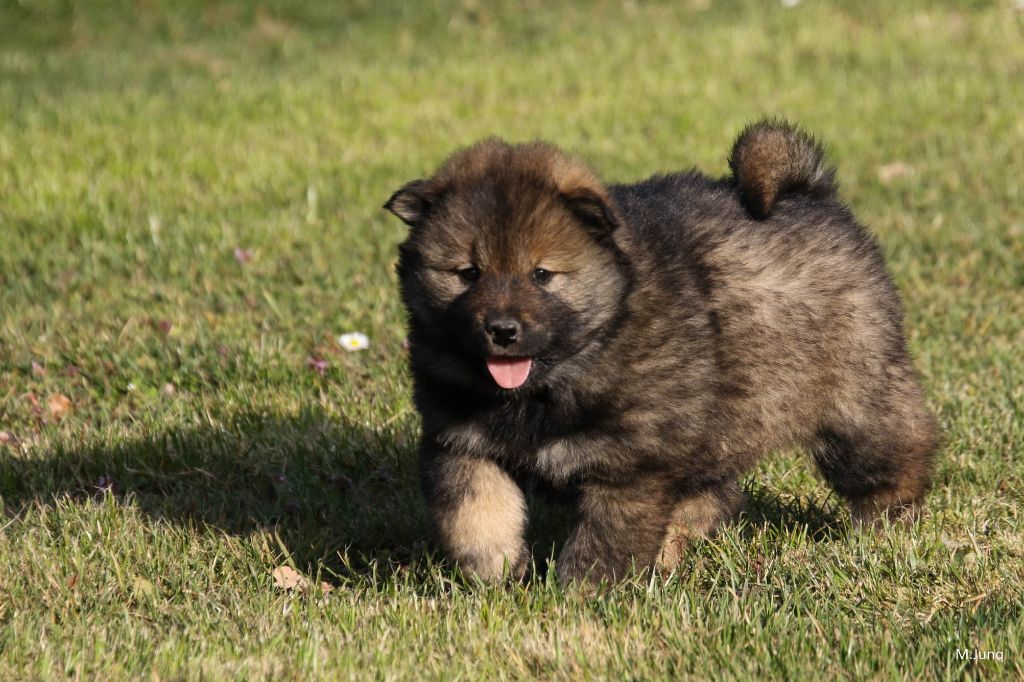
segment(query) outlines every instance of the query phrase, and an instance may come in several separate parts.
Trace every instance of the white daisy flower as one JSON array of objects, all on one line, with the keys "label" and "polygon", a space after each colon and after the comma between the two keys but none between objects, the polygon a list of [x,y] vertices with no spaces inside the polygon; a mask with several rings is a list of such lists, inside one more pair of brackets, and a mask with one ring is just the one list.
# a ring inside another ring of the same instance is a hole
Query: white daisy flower
[{"label": "white daisy flower", "polygon": [[365,334],[358,332],[342,334],[338,339],[339,345],[347,351],[357,351],[366,349],[369,345],[369,339]]}]

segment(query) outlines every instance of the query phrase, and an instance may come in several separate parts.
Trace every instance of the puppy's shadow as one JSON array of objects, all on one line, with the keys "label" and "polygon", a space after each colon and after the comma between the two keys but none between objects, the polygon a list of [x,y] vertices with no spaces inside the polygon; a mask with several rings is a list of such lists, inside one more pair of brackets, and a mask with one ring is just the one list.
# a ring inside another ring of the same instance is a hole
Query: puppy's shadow
[{"label": "puppy's shadow", "polygon": [[840,539],[849,533],[849,524],[845,522],[841,506],[833,495],[821,501],[814,497],[778,493],[762,485],[749,483],[744,488],[747,498],[747,503],[743,513],[746,523],[744,527],[747,534],[759,528],[768,527],[784,533],[806,533],[807,537],[818,542]]},{"label": "puppy's shadow", "polygon": [[[416,462],[415,429],[409,422],[376,429],[312,410],[285,417],[243,412],[215,424],[180,426],[113,443],[59,441],[40,451],[10,456],[0,453],[0,500],[8,517],[34,502],[47,505],[61,499],[81,502],[110,494],[129,502],[152,519],[194,528],[211,527],[238,536],[272,530],[297,566],[310,571],[322,567],[338,574],[390,573],[436,554],[420,491]],[[848,531],[834,504],[820,504],[809,498],[783,497],[759,485],[746,485],[748,501],[745,511],[747,532],[765,525],[787,532],[805,532],[818,541],[840,538]],[[542,576],[571,531],[572,505],[531,495],[530,543],[535,566]]]},{"label": "puppy's shadow", "polygon": [[80,502],[110,494],[132,504],[153,519],[196,528],[208,526],[242,537],[258,531],[273,531],[299,568],[325,567],[337,573],[394,570],[426,556],[429,531],[419,493],[415,461],[415,434],[409,423],[374,429],[309,409],[289,418],[242,412],[216,425],[207,424],[177,427],[114,443],[60,441],[41,451],[0,456],[0,498],[8,517],[32,503],[51,504],[62,498]]}]

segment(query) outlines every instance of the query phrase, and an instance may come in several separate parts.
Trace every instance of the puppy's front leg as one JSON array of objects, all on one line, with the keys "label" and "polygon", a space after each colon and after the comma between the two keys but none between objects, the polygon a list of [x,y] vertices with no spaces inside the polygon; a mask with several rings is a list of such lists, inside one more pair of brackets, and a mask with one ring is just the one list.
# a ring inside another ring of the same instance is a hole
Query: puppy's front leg
[{"label": "puppy's front leg", "polygon": [[458,564],[464,573],[487,580],[497,580],[503,576],[506,566],[513,576],[520,577],[525,573],[528,553],[525,538],[527,507],[523,492],[514,480],[492,460],[458,455],[445,451],[430,451],[425,448],[422,463],[425,487],[432,515],[446,556]]},{"label": "puppy's front leg", "polygon": [[576,525],[558,560],[557,573],[562,582],[579,581],[599,582],[603,580],[611,582],[624,576],[634,560],[638,568],[652,566],[657,558],[666,532],[674,501],[669,484],[655,477],[644,480],[612,485],[588,483],[581,486],[578,504]]}]

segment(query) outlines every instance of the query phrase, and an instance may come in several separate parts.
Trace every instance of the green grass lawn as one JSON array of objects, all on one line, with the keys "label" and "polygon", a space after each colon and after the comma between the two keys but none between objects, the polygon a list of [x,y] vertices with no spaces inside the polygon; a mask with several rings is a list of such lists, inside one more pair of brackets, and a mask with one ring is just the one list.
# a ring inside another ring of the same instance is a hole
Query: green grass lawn
[{"label": "green grass lawn", "polygon": [[[1016,677],[1024,673],[1024,15],[1009,2],[748,2],[598,3],[567,6],[524,0],[497,8],[482,0],[422,5],[362,0],[347,3],[0,0],[0,620],[0,678],[567,678],[786,677],[790,679]],[[622,181],[689,166],[723,174],[729,144],[745,123],[764,114],[785,114],[826,139],[847,201],[879,237],[906,302],[910,343],[945,434],[925,518],[914,528],[876,536],[856,532],[803,453],[782,453],[745,480],[753,503],[741,524],[695,547],[674,577],[634,579],[597,598],[561,590],[545,569],[564,528],[564,513],[539,506],[532,529],[537,570],[526,584],[483,588],[458,580],[430,542],[415,471],[416,418],[402,346],[403,321],[392,268],[404,227],[379,207],[400,183],[429,172],[451,150],[492,132],[514,140],[545,138],[580,152],[607,180]],[[278,588],[272,571],[286,565],[309,577],[307,590]],[[368,334],[369,349],[347,353],[335,339],[349,330]],[[957,649],[1000,652],[1001,660],[959,660]]]}]

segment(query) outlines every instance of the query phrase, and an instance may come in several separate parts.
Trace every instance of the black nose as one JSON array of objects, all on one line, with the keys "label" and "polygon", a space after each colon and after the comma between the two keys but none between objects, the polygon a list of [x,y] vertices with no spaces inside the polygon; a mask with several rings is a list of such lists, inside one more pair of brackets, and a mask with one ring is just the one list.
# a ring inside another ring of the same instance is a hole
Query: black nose
[{"label": "black nose", "polygon": [[503,317],[487,318],[485,321],[485,330],[495,344],[499,346],[508,346],[514,344],[518,341],[522,331],[520,323],[514,318],[502,316]]}]

